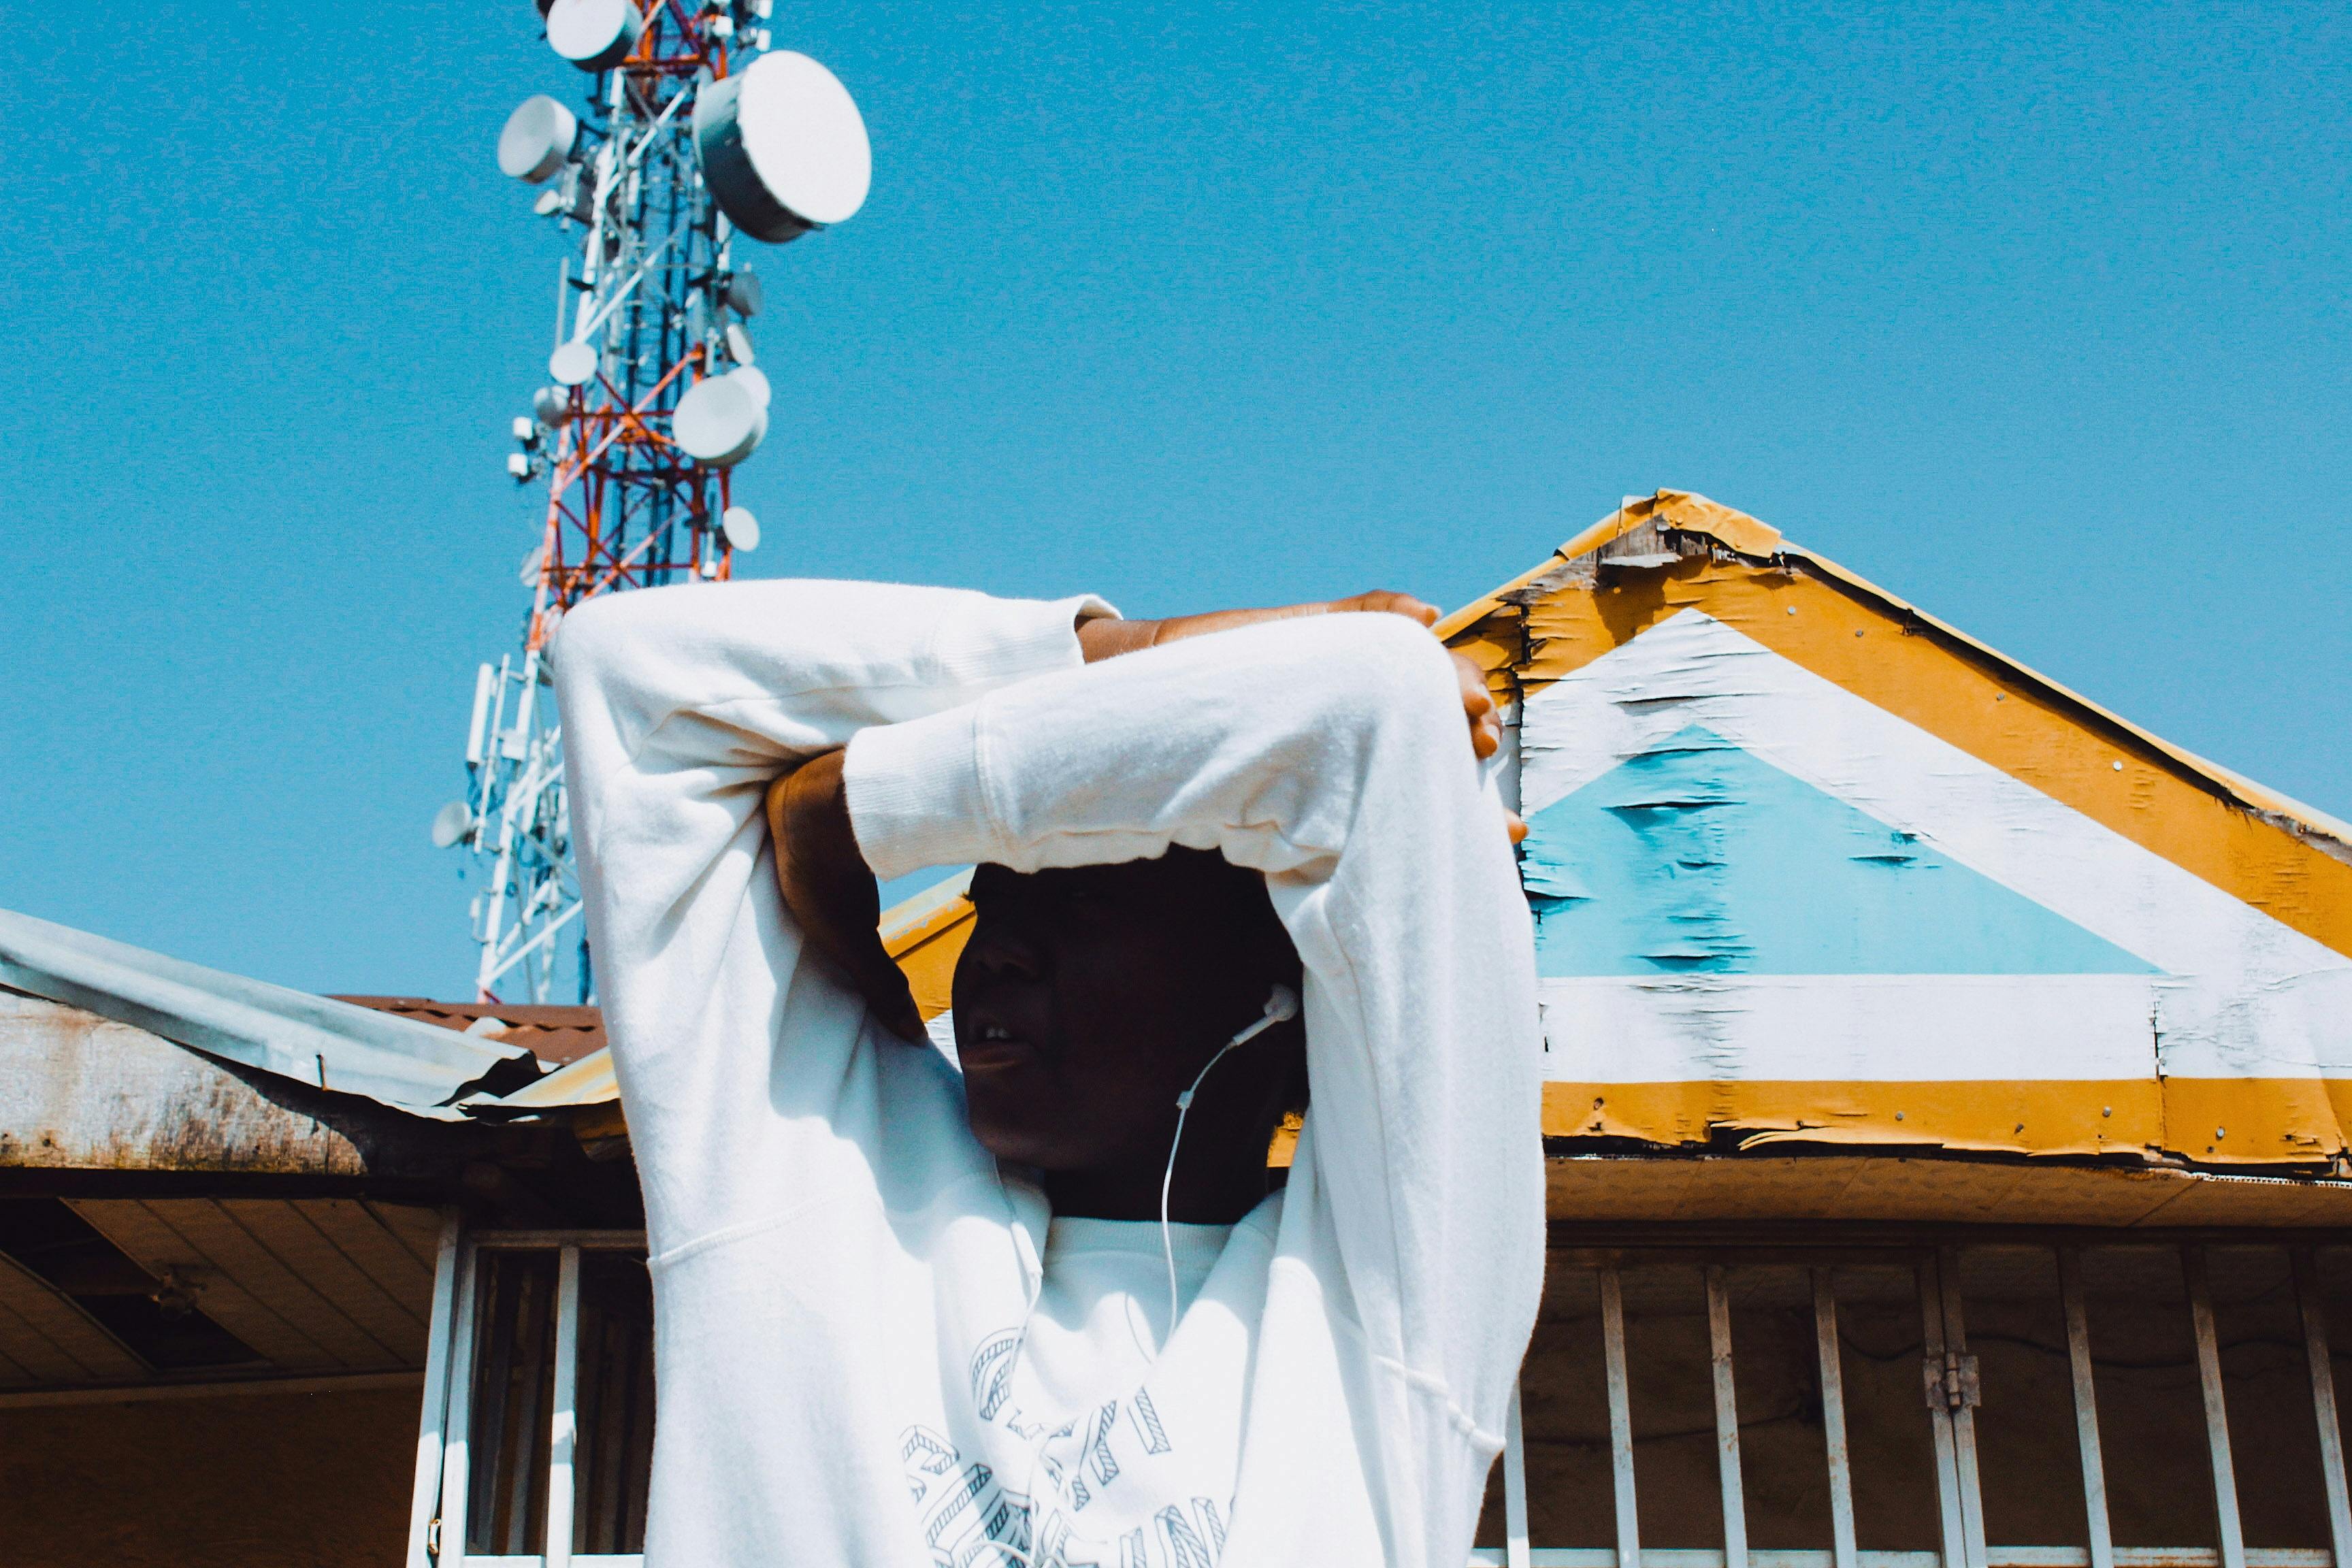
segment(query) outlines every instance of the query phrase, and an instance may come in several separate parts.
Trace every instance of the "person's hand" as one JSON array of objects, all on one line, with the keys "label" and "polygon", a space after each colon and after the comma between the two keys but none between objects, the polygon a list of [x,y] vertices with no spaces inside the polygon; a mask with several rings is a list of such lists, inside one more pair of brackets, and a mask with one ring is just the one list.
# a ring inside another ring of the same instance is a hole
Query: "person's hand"
[{"label": "person's hand", "polygon": [[[1432,628],[1441,617],[1436,607],[1410,595],[1378,589],[1334,600],[1275,607],[1229,610],[1156,621],[1087,620],[1076,628],[1084,657],[1088,663],[1176,640],[1265,622],[1326,614],[1380,613],[1399,615]],[[1482,762],[1493,756],[1500,746],[1502,727],[1499,710],[1487,689],[1484,672],[1465,655],[1449,649],[1459,686],[1474,757]],[[1514,845],[1525,839],[1528,829],[1517,815],[1507,812],[1507,829]]]},{"label": "person's hand", "polygon": [[771,786],[765,800],[778,879],[784,902],[810,944],[866,997],[877,1021],[911,1043],[928,1038],[906,978],[883,945],[877,929],[880,912],[876,880],[856,843],[843,781],[844,751],[836,749],[808,762]]}]

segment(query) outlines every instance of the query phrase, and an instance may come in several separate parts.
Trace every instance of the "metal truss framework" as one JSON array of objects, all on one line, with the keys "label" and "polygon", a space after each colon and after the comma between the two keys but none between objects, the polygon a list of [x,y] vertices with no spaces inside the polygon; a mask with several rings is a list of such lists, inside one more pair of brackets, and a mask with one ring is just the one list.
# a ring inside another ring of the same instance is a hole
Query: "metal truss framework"
[{"label": "metal truss framework", "polygon": [[729,500],[729,470],[695,462],[671,438],[671,414],[695,382],[750,360],[749,339],[728,321],[732,231],[700,180],[691,127],[698,88],[730,73],[730,42],[764,0],[691,12],[676,0],[656,0],[627,58],[593,77],[573,158],[539,200],[537,210],[579,234],[579,248],[562,262],[552,370],[560,383],[538,393],[531,419],[516,421],[522,451],[512,466],[520,481],[544,477],[547,497],[541,542],[522,567],[533,597],[520,651],[478,669],[467,753],[468,785],[462,840],[486,878],[471,906],[480,999],[547,1002],[573,954],[579,999],[593,994],[563,776],[562,735],[548,685],[547,642],[566,611],[598,595],[687,580],[729,578],[732,555],[719,523]]}]

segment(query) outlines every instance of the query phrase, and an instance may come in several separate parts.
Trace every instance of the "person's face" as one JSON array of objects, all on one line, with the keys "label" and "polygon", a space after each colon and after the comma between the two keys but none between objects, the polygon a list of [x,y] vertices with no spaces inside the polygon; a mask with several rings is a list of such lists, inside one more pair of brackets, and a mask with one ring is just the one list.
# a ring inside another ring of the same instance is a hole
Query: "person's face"
[{"label": "person's face", "polygon": [[[1258,1016],[1279,970],[1266,951],[1263,887],[1211,855],[1177,850],[1160,859],[1020,875],[992,865],[977,869],[971,889],[978,920],[954,974],[951,1007],[971,1124],[981,1143],[999,1158],[1054,1172],[1101,1171],[1164,1163],[1174,1128],[1177,1098],[1231,1036]],[[1281,1093],[1281,1058],[1244,1047],[1217,1068],[1215,1093],[1233,1109]],[[1201,1121],[1213,1090],[1204,1084],[1192,1121]]]}]

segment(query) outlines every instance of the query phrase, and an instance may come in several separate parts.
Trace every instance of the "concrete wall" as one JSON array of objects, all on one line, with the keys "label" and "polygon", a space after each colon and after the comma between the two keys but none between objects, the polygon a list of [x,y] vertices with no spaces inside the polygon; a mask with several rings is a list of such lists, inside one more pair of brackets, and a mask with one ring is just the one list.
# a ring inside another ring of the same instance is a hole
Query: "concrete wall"
[{"label": "concrete wall", "polygon": [[173,1400],[140,1404],[0,1410],[0,1557],[15,1568],[395,1568],[402,1560],[419,1398],[413,1389],[372,1389],[344,1393]]}]

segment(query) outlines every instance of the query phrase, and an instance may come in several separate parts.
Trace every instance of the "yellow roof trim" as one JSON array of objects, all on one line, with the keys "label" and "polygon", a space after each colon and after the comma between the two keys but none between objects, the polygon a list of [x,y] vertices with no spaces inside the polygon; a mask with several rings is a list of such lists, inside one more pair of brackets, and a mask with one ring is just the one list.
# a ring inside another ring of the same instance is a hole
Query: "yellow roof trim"
[{"label": "yellow roof trim", "polygon": [[909,952],[971,916],[973,909],[967,896],[972,873],[969,868],[907,899],[881,914],[878,930],[887,951],[894,960],[902,958]]},{"label": "yellow roof trim", "polygon": [[1441,638],[1449,638],[1506,605],[1505,595],[1527,585],[1558,565],[1584,556],[1646,524],[1705,535],[1741,553],[1767,558],[1780,552],[1782,535],[1770,525],[1693,492],[1661,489],[1649,497],[1627,498],[1620,506],[1557,548],[1549,560],[1442,618],[1433,629]]},{"label": "yellow roof trim", "polygon": [[1507,595],[1561,564],[1586,555],[1646,523],[1708,538],[1738,555],[1762,560],[1795,560],[1893,614],[1923,626],[2135,740],[2252,811],[2275,817],[2352,850],[2352,826],[2179,747],[1812,551],[1788,541],[1771,525],[1693,492],[1661,489],[1650,497],[1632,500],[1562,544],[1543,563],[1440,620],[1436,635],[1450,639],[1506,605]]}]

